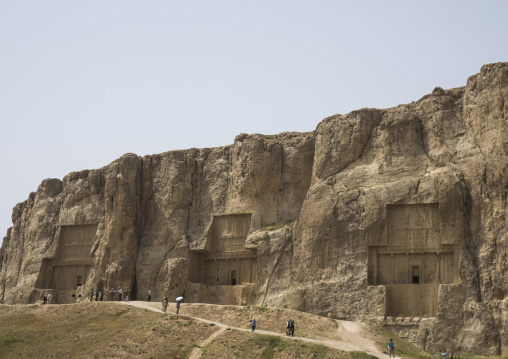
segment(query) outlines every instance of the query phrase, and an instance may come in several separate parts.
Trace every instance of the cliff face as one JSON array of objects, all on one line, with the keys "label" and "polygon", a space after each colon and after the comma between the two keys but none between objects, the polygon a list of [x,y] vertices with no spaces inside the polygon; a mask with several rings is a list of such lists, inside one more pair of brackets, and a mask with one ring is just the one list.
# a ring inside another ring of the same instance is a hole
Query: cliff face
[{"label": "cliff face", "polygon": [[140,300],[150,288],[154,297],[185,295],[186,300],[283,306],[344,319],[370,321],[387,327],[430,351],[452,349],[487,354],[508,352],[508,277],[506,223],[508,188],[507,160],[508,142],[508,63],[485,65],[480,73],[469,78],[464,88],[445,90],[438,88],[418,101],[386,110],[364,109],[324,119],[312,134],[284,133],[276,136],[238,135],[233,145],[214,149],[193,149],[143,157],[127,154],[102,169],[69,174],[61,181],[53,178],[43,181],[36,192],[13,209],[13,227],[9,230],[1,248],[0,299],[6,303],[29,303],[39,299],[42,289],[54,290],[62,303],[85,297],[91,288],[129,287]]}]

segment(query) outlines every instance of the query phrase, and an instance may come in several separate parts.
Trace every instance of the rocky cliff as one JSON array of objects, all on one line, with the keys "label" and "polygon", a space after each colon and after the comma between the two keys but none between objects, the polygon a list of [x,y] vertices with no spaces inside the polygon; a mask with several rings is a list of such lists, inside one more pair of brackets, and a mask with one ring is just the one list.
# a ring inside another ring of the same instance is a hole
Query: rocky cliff
[{"label": "rocky cliff", "polygon": [[91,288],[131,287],[134,296],[142,300],[150,287],[154,297],[185,295],[186,300],[288,307],[337,318],[367,321],[382,325],[433,352],[445,349],[495,355],[508,352],[508,266],[507,262],[508,132],[508,62],[482,66],[481,72],[469,78],[465,87],[447,90],[439,88],[415,102],[389,109],[364,109],[324,119],[313,133],[284,133],[274,136],[240,134],[231,146],[209,149],[192,149],[142,157],[128,153],[104,168],[71,173],[62,180],[48,179],[12,210],[13,227],[9,229],[0,250],[0,300],[6,303],[30,303],[39,299],[42,290],[52,290],[61,303],[84,299]]}]

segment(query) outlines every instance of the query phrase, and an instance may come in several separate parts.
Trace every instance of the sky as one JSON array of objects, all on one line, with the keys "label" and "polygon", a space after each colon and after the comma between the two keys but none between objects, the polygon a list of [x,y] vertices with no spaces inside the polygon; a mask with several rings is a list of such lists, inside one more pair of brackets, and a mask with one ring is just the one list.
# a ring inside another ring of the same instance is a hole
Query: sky
[{"label": "sky", "polygon": [[199,1],[115,1],[16,1],[0,0],[0,238],[4,237],[11,222],[12,208],[35,191],[44,178],[62,178],[70,172],[103,167],[127,152],[143,156],[177,149],[214,147],[232,144],[238,133],[275,134],[286,131],[312,132],[323,118],[338,113],[344,114],[360,108],[387,108],[418,100],[436,87],[449,88],[464,86],[468,77],[479,72],[483,64],[508,60],[508,1],[351,1],[263,1]]}]

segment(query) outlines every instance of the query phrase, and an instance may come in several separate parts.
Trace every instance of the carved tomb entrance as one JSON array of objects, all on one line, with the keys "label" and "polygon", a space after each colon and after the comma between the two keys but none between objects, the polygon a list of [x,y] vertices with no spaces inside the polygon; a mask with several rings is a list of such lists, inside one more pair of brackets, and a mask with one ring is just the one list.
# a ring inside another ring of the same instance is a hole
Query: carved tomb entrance
[{"label": "carved tomb entrance", "polygon": [[90,253],[93,245],[97,228],[97,224],[80,225],[62,226],[59,231],[57,248],[53,258],[44,258],[36,287],[43,289],[51,289],[54,298],[53,303],[71,303],[75,302],[76,289],[85,283],[93,263],[93,257]]},{"label": "carved tomb entrance", "polygon": [[387,245],[369,247],[369,285],[386,285],[385,316],[419,317],[432,317],[437,314],[438,294],[440,285],[453,283],[458,281],[458,244],[444,244],[440,229],[439,203],[425,204],[387,205]]},{"label": "carved tomb entrance", "polygon": [[207,241],[204,250],[191,251],[191,261],[189,279],[190,301],[195,302],[204,302],[216,304],[231,304],[244,305],[250,303],[256,281],[256,249],[245,248],[245,241],[249,231],[251,219],[251,214],[235,214],[214,217],[207,236]]}]

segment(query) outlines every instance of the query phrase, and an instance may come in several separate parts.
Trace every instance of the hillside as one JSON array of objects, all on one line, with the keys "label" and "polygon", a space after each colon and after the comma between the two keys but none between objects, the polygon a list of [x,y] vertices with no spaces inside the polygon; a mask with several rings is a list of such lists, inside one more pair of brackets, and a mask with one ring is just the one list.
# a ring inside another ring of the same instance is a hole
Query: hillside
[{"label": "hillside", "polygon": [[413,102],[386,109],[363,108],[348,114],[335,114],[320,121],[312,133],[283,132],[277,135],[239,134],[232,143],[216,148],[178,150],[141,157],[129,152],[103,168],[70,173],[62,179],[44,179],[38,188],[12,210],[12,224],[0,247],[0,304],[34,304],[49,291],[57,304],[83,302],[93,288],[130,288],[132,298],[143,300],[150,288],[154,298],[185,296],[188,303],[199,303],[286,308],[341,320],[373,323],[416,343],[422,350],[435,354],[444,348],[455,351],[495,355],[508,353],[508,92],[508,62],[483,65],[480,72],[469,77],[462,88],[443,89],[436,86],[432,92]]},{"label": "hillside", "polygon": [[[243,308],[205,305],[182,305],[181,315],[173,315],[171,306],[166,314],[161,312],[160,303],[132,302],[128,303],[85,302],[71,305],[0,305],[0,312],[0,357],[75,358],[123,357],[132,358],[294,358],[369,358],[367,352],[358,349],[367,348],[377,353],[374,341],[387,340],[381,334],[362,325],[351,323],[356,329],[350,334],[339,330],[337,322],[310,314],[283,310],[272,310],[262,307]],[[284,334],[284,322],[290,314],[297,323],[296,339],[287,339]],[[253,313],[258,318],[258,329],[255,334],[250,332],[248,320]],[[194,319],[193,315],[201,315],[203,319]],[[418,355],[424,354],[410,345]]]}]

